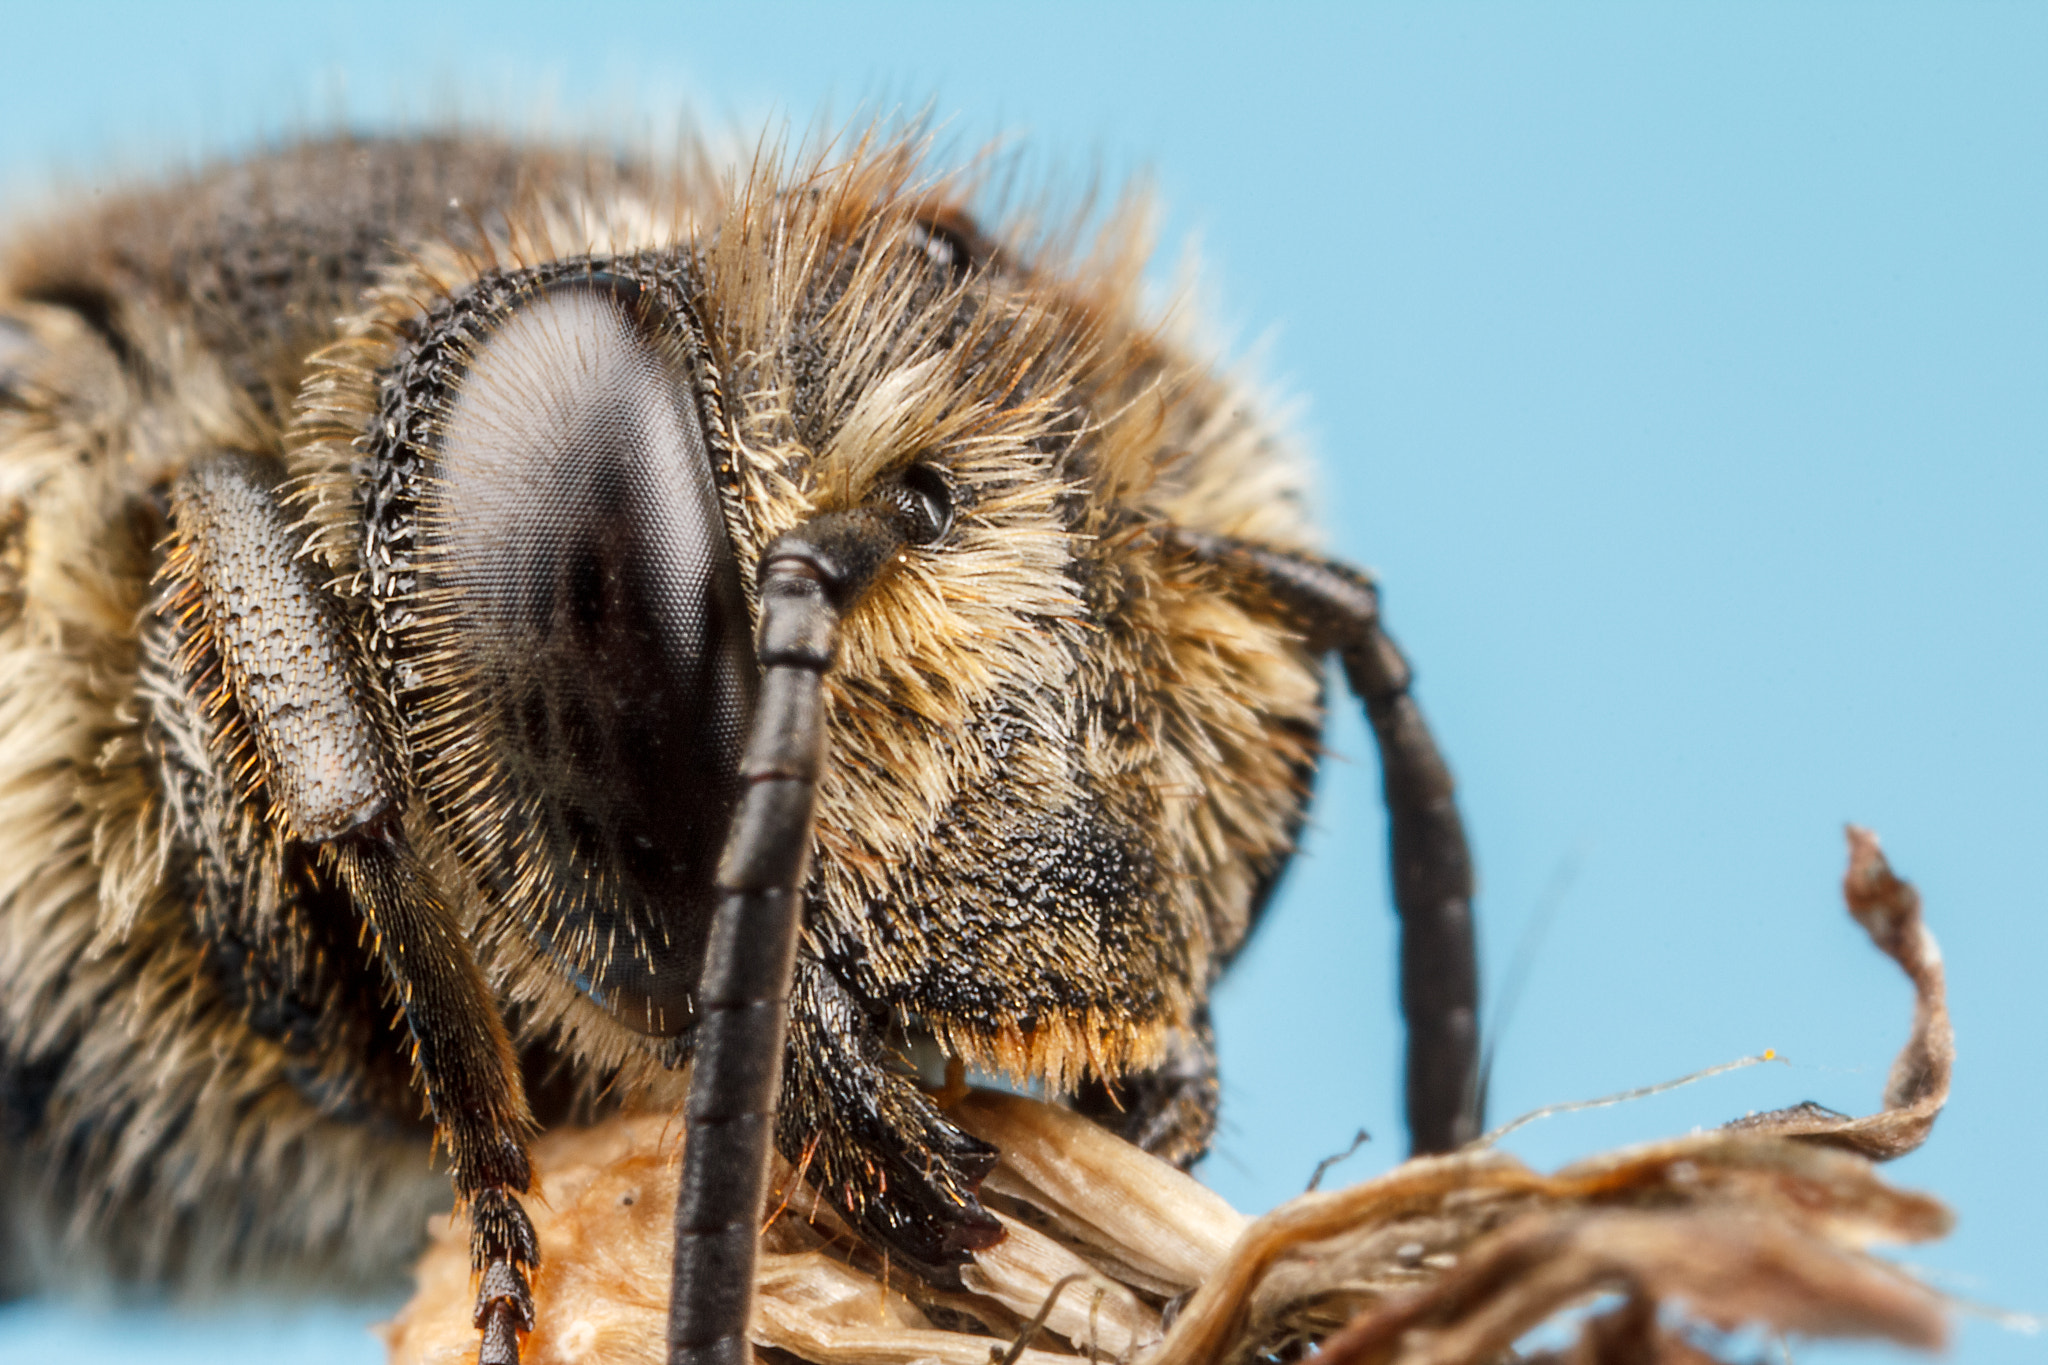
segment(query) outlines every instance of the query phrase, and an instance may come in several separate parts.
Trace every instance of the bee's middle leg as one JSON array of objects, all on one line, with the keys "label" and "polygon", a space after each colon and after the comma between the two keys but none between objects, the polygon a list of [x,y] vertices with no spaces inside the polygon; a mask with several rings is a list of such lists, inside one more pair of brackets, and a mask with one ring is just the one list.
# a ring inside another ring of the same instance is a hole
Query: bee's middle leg
[{"label": "bee's middle leg", "polygon": [[448,907],[440,901],[394,820],[373,823],[327,844],[321,850],[374,932],[377,951],[398,990],[437,1131],[448,1145],[457,1195],[470,1209],[472,1271],[481,1278],[473,1320],[482,1334],[479,1365],[517,1365],[518,1332],[531,1330],[535,1319],[528,1274],[540,1259],[535,1231],[517,1196],[533,1189],[526,1139],[533,1126],[516,1060],[496,1005]]}]

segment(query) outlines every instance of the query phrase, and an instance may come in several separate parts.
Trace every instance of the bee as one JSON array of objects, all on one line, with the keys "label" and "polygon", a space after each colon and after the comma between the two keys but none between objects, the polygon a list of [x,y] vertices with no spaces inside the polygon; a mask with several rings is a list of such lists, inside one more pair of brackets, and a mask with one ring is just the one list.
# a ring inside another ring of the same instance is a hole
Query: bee
[{"label": "bee", "polygon": [[1142,1146],[1185,1165],[1207,1149],[1219,1095],[1206,1000],[1292,854],[1318,761],[1328,653],[1366,706],[1382,757],[1400,915],[1410,1120],[1419,1150],[1450,1148],[1477,1131],[1471,866],[1448,777],[1364,575],[1316,555],[1299,462],[1253,398],[1144,307],[1137,217],[1117,214],[1087,248],[976,217],[977,172],[936,173],[913,130],[718,168],[700,151],[657,164],[582,145],[520,145],[475,135],[311,141],[119,195],[20,235],[0,255],[0,1101],[8,1273],[21,1285],[64,1266],[182,1282],[314,1266],[334,1280],[387,1273],[446,1189],[424,1158],[438,1144],[471,1223],[481,1361],[513,1362],[531,1315],[533,1132],[630,1108],[688,1115],[671,1338],[675,1360],[739,1360],[769,1141],[890,1259],[944,1286],[1002,1231],[976,1193],[997,1154],[955,1126],[916,1057],[1042,1087]]}]

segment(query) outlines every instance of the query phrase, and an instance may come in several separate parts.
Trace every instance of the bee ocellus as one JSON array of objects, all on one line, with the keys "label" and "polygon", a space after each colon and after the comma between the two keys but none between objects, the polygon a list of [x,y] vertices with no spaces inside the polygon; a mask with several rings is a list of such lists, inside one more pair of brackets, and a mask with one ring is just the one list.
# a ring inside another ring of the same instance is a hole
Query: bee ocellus
[{"label": "bee ocellus", "polygon": [[437,1142],[472,1222],[482,1359],[512,1362],[531,1312],[528,1139],[537,1128],[630,1108],[688,1115],[670,1346],[675,1360],[743,1359],[747,1274],[769,1140],[890,1260],[942,1285],[1002,1232],[977,1195],[995,1152],[954,1125],[912,1055],[1041,1087],[1150,1150],[1186,1164],[1208,1147],[1218,1095],[1206,999],[1293,851],[1318,759],[1328,653],[1374,722],[1391,816],[1415,1144],[1435,1151],[1476,1133],[1476,1007],[1468,860],[1449,782],[1364,576],[1317,556],[1298,463],[1255,400],[1142,305],[1142,233],[1116,216],[1085,253],[974,214],[975,173],[935,174],[912,136],[878,134],[822,152],[760,155],[738,170],[465,137],[310,142],[119,196],[19,232],[0,259],[0,1267],[17,1287],[70,1271],[189,1281],[313,1266],[339,1279],[386,1272],[419,1241]]}]

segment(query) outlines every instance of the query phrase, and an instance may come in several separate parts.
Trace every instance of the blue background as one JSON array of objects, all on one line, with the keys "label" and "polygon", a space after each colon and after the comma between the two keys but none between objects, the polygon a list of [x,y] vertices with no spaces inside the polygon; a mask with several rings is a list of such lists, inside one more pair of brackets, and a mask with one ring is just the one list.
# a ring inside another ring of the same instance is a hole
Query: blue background
[{"label": "blue background", "polygon": [[[1264,7],[1084,7],[356,4],[18,8],[0,58],[0,183],[18,211],[59,180],[76,188],[339,121],[423,124],[453,113],[522,127],[664,129],[687,103],[715,127],[930,102],[964,146],[1009,131],[1070,184],[1149,169],[1168,204],[1161,273],[1194,237],[1226,327],[1302,403],[1334,549],[1384,575],[1387,609],[1460,776],[1480,858],[1486,979],[1496,995],[1518,953],[1529,963],[1518,1009],[1501,1029],[1493,1116],[1638,1085],[1772,1047],[1787,1059],[1655,1100],[1537,1125],[1510,1144],[1539,1165],[1801,1099],[1868,1112],[1908,1020],[1909,990],[1841,911],[1842,821],[1870,823],[1923,893],[1947,954],[1961,1053],[1954,1099],[1929,1146],[1892,1173],[1954,1203],[1956,1235],[1903,1258],[1963,1298],[2048,1310],[2048,1183],[2038,1174],[2048,1116],[2048,953],[2040,856],[2048,793],[2048,7],[1965,4]],[[1401,1153],[1390,925],[1371,746],[1346,718],[1308,847],[1270,923],[1218,1000],[1228,1108],[1207,1178],[1248,1210],[1282,1200],[1363,1124],[1376,1138],[1337,1178],[1370,1176]],[[0,1309],[0,1358],[366,1361],[378,1350],[357,1328],[390,1304],[119,1313],[34,1302]],[[1958,1354],[1971,1362],[2048,1358],[2042,1340],[1966,1318]],[[1801,1348],[1801,1359],[1888,1359],[1882,1348]]]}]

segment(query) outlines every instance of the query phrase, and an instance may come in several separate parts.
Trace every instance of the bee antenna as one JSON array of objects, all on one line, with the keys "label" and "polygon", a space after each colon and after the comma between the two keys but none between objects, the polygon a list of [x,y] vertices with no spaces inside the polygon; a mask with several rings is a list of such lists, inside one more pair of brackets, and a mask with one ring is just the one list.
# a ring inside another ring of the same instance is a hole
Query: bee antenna
[{"label": "bee antenna", "polygon": [[916,530],[900,510],[886,505],[820,515],[777,538],[763,553],[758,574],[760,609],[756,648],[763,681],[739,771],[744,786],[715,880],[720,891],[701,976],[678,1203],[668,1339],[669,1365],[746,1365],[757,1251],[779,1095],[791,989],[818,782],[826,760],[822,678],[835,659],[839,622]]},{"label": "bee antenna", "polygon": [[1389,821],[1394,899],[1401,923],[1400,1000],[1408,1031],[1406,1104],[1412,1151],[1417,1154],[1455,1150],[1484,1131],[1479,1066],[1478,993],[1472,862],[1451,774],[1412,694],[1413,671],[1381,623],[1377,585],[1360,571],[1319,557],[1184,528],[1173,528],[1169,538],[1195,558],[1246,576],[1298,623],[1315,647],[1338,654],[1352,693],[1363,702],[1379,751]]}]

